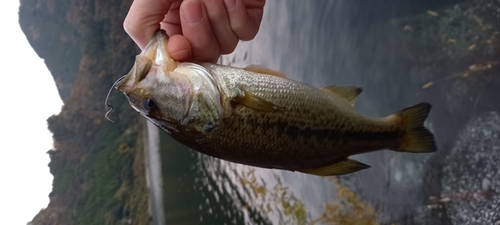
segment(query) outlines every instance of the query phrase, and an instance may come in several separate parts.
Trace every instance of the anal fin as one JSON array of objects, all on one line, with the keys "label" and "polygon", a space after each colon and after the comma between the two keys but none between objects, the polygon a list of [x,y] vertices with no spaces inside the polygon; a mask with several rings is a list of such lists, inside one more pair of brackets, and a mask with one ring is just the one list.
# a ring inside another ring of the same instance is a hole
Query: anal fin
[{"label": "anal fin", "polygon": [[308,169],[299,170],[300,172],[321,176],[328,176],[343,175],[359,171],[365,169],[370,168],[370,166],[362,163],[358,161],[346,158],[346,159],[334,164],[323,167],[318,168]]},{"label": "anal fin", "polygon": [[245,90],[243,90],[244,94],[233,99],[233,103],[235,103],[243,105],[249,108],[251,108],[259,111],[270,112],[277,112],[285,110],[281,107],[273,103],[254,95],[251,93]]},{"label": "anal fin", "polygon": [[244,68],[244,70],[245,70],[257,73],[265,74],[279,77],[284,78],[286,78],[286,76],[283,72],[275,70],[270,69],[262,66],[251,64]]}]

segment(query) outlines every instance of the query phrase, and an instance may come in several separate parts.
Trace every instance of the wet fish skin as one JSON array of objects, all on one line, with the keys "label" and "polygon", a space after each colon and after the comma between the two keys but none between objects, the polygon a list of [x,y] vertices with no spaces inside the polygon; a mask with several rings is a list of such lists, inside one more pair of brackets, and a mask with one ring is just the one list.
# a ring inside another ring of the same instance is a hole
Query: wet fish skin
[{"label": "wet fish skin", "polygon": [[[436,150],[433,135],[422,125],[430,110],[430,105],[424,102],[384,118],[371,118],[357,113],[353,106],[355,99],[362,89],[348,86],[334,86],[318,89],[303,83],[284,78],[275,73],[257,69],[244,69],[214,64],[174,63],[168,56],[158,60],[157,55],[169,56],[165,49],[167,39],[163,32],[158,32],[138,58],[136,64],[125,80],[118,86],[127,96],[133,108],[168,133],[175,139],[187,146],[202,153],[233,162],[262,167],[304,172],[323,176],[345,174],[370,167],[347,157],[351,155],[385,149],[412,152],[431,152]],[[147,63],[153,64],[147,72],[136,68],[148,68]]]}]

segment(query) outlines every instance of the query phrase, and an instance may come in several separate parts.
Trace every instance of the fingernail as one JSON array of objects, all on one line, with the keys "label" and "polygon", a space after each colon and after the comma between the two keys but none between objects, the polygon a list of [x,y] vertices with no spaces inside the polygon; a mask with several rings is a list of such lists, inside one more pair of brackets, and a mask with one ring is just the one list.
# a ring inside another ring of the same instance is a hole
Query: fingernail
[{"label": "fingernail", "polygon": [[236,0],[224,0],[225,5],[227,10],[229,11],[233,10],[236,6]]},{"label": "fingernail", "polygon": [[186,21],[187,24],[193,26],[198,24],[202,21],[203,17],[201,5],[198,1],[191,1],[193,2],[189,2],[183,7],[182,8],[183,12],[183,16]]}]

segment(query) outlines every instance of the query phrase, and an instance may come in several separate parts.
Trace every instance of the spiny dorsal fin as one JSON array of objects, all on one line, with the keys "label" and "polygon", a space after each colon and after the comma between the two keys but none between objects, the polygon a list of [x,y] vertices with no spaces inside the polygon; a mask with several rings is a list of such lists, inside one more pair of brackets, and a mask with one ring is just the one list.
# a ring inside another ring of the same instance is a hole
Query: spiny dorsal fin
[{"label": "spiny dorsal fin", "polygon": [[243,96],[238,96],[232,100],[235,103],[237,103],[245,106],[259,111],[270,112],[277,112],[285,110],[283,108],[272,103],[266,100],[256,96],[249,92],[245,90],[243,90],[244,94]]},{"label": "spiny dorsal fin", "polygon": [[320,88],[320,90],[322,90],[330,94],[333,94],[340,97],[344,99],[353,106],[357,98],[362,91],[362,88],[358,87],[350,86],[342,86],[335,85],[331,86],[325,86]]},{"label": "spiny dorsal fin", "polygon": [[351,173],[366,169],[371,167],[367,165],[355,160],[350,159],[346,159],[334,164],[323,167],[311,169],[308,169],[300,170],[300,172],[317,175],[322,176],[329,176],[342,175]]},{"label": "spiny dorsal fin", "polygon": [[286,76],[283,72],[274,70],[261,66],[253,64],[251,64],[244,68],[244,70],[245,70],[258,73],[266,74],[283,78],[286,78]]}]

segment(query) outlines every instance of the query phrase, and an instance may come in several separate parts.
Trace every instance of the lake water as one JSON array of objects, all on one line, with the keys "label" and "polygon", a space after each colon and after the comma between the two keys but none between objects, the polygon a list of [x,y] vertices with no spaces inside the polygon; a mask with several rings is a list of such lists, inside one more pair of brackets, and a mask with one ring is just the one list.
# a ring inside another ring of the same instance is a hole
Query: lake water
[{"label": "lake water", "polygon": [[[259,34],[253,41],[240,43],[234,53],[222,57],[221,63],[241,67],[251,64],[257,64],[284,72],[289,78],[317,86],[344,84],[363,87],[363,91],[356,103],[356,109],[361,113],[373,116],[385,116],[407,107],[425,101],[434,105],[426,124],[436,135],[439,152],[430,154],[416,154],[381,151],[352,157],[373,167],[366,170],[334,179],[330,179],[293,172],[255,168],[231,163],[200,155],[180,145],[162,133],[160,139],[166,224],[310,224],[321,221],[331,224],[357,220],[361,224],[392,224],[451,224],[442,206],[434,208],[428,197],[441,195],[442,160],[450,144],[454,142],[459,128],[464,125],[474,112],[467,111],[475,101],[467,99],[453,104],[442,100],[449,95],[447,86],[437,87],[443,79],[462,70],[444,62],[433,63],[438,54],[425,54],[425,49],[432,49],[433,36],[425,33],[429,27],[440,27],[426,22],[443,15],[436,13],[455,8],[455,4],[468,1],[434,1],[386,0],[374,1],[352,0],[273,0],[266,3],[265,13]],[[450,107],[455,107],[457,114],[450,115]],[[461,36],[450,36],[448,40],[452,42]],[[415,37],[425,38],[429,35],[429,40],[422,39],[415,41]],[[481,105],[482,101],[477,100],[475,105]],[[453,14],[449,11],[450,21]]]}]

